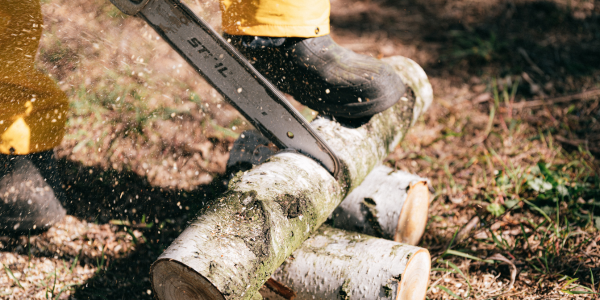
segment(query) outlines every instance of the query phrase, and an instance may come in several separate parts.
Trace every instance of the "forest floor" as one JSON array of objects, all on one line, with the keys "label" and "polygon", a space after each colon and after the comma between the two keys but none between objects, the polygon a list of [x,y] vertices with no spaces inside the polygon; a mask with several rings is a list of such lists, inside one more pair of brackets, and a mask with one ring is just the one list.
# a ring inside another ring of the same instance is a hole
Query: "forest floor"
[{"label": "forest floor", "polygon": [[[346,48],[378,57],[401,55],[411,58],[424,67],[434,88],[435,102],[384,163],[431,179],[437,192],[431,204],[428,227],[420,245],[431,251],[432,269],[428,299],[595,299],[600,291],[600,163],[600,5],[597,1],[569,0],[426,0],[332,0],[332,37]],[[225,169],[229,146],[248,125],[235,111],[141,20],[123,15],[106,0],[41,0],[45,22],[37,66],[51,75],[72,101],[66,136],[58,150],[69,201],[66,205],[69,216],[45,233],[16,237],[0,236],[0,299],[152,299],[148,267],[180,232],[197,209],[224,191]],[[188,0],[192,9],[219,29],[220,18],[217,1]],[[311,115],[310,109],[296,105],[306,117]]]}]

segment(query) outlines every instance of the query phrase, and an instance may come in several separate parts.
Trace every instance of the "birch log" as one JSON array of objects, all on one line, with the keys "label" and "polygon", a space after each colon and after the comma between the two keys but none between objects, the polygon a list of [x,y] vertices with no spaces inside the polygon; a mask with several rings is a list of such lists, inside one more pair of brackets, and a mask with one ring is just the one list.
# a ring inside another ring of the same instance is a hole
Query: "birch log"
[{"label": "birch log", "polygon": [[378,166],[370,173],[360,186],[351,192],[333,212],[331,218],[334,227],[348,230],[388,239],[392,239],[397,242],[413,245],[417,244],[425,230],[430,197],[428,180],[413,174],[395,170],[386,166]]},{"label": "birch log", "polygon": [[[223,197],[201,211],[184,232],[168,247],[151,268],[152,286],[158,299],[252,299],[263,284],[290,254],[322,224],[346,195],[363,181],[370,171],[396,147],[415,118],[413,106],[426,107],[432,98],[420,92],[431,88],[424,78],[419,79],[420,85],[412,85],[408,82],[407,94],[393,107],[372,117],[369,122],[357,128],[350,128],[326,118],[320,118],[310,123],[313,127],[340,158],[344,166],[341,178],[335,178],[316,162],[308,157],[293,152],[280,152],[262,164],[234,177],[230,182],[228,190]],[[407,59],[394,60],[396,69],[402,77],[421,76],[419,72],[411,73],[418,65]]]},{"label": "birch log", "polygon": [[[330,227],[322,226],[313,236],[306,241],[275,272],[272,278],[290,288],[297,294],[294,300],[306,300],[310,299],[333,300],[363,299],[420,300],[424,299],[429,278],[430,266],[430,259],[429,252],[425,249]],[[268,300],[285,299],[272,294],[263,294],[264,298]]]},{"label": "birch log", "polygon": [[[335,210],[331,216],[333,226],[339,228],[384,238],[412,245],[416,245],[424,232],[425,228],[430,197],[430,185],[428,180],[419,176],[401,171],[396,171],[386,166],[378,166],[370,173],[362,183],[347,196]],[[231,177],[239,171],[246,171],[263,162],[277,152],[269,145],[269,141],[256,130],[248,130],[243,132],[233,145],[227,164],[227,172]]]}]

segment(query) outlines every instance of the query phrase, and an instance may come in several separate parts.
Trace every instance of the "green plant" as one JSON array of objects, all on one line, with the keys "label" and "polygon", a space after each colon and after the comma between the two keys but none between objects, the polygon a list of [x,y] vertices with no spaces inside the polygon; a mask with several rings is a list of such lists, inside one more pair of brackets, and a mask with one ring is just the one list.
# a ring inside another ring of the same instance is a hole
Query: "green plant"
[{"label": "green plant", "polygon": [[23,287],[20,282],[19,280],[8,267],[4,264],[2,264],[3,267],[5,271],[9,278],[13,280],[17,285],[18,286],[22,289],[23,289]]}]

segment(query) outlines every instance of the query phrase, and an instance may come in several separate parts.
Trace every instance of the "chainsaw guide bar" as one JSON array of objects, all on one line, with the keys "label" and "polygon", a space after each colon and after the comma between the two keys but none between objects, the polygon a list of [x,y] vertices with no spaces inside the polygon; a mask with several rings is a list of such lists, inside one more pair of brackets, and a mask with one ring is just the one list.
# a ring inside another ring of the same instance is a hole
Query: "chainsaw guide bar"
[{"label": "chainsaw guide bar", "polygon": [[316,160],[337,178],[340,172],[340,161],[334,153],[311,127],[301,114],[286,100],[281,92],[267,80],[231,45],[204,21],[197,16],[184,4],[177,0],[111,0],[112,3],[124,13],[141,17],[165,40],[200,74],[238,110],[251,124],[280,149],[295,150]]}]

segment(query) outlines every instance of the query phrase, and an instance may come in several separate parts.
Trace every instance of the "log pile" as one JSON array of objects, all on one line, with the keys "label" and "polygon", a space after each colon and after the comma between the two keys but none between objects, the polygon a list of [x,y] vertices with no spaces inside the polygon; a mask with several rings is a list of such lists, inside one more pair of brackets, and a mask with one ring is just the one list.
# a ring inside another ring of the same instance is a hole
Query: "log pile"
[{"label": "log pile", "polygon": [[[324,116],[310,123],[342,161],[344,166],[343,175],[336,179],[316,162],[300,154],[289,152],[279,152],[251,169],[237,174],[230,182],[228,190],[220,199],[203,209],[187,228],[158,259],[151,268],[152,284],[157,299],[261,299],[259,289],[275,273],[274,280],[290,287],[299,299],[378,299],[422,299],[427,285],[430,261],[427,250],[416,247],[327,227],[319,228],[348,194],[357,188],[381,162],[399,143],[408,129],[432,101],[431,88],[423,71],[417,64],[406,58],[395,57],[387,60],[407,84],[407,94],[393,107],[372,117],[369,122],[358,127],[344,125]],[[402,228],[410,226],[412,218],[402,218],[404,206],[415,212],[427,207],[429,198],[425,180],[411,177],[408,181],[398,181],[399,191],[404,191],[399,207],[389,215],[382,211],[389,208],[381,196],[370,197],[374,210],[363,219],[366,225],[359,230],[369,230],[384,237],[394,236],[397,240],[415,242],[415,234],[403,234]],[[361,218],[360,212],[350,206],[346,213],[339,209],[331,222],[350,226],[351,217]],[[409,200],[411,193],[416,200]]]}]

